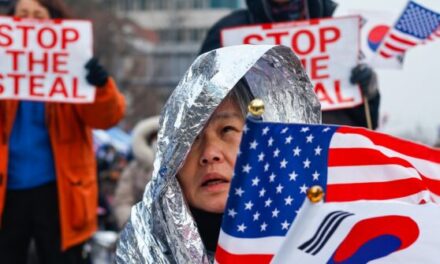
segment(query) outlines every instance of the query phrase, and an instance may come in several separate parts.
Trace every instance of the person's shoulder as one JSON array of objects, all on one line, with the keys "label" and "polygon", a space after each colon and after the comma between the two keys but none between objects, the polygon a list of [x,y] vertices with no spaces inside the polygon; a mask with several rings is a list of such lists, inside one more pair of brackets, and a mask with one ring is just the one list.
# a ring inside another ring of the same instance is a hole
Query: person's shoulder
[{"label": "person's shoulder", "polygon": [[213,27],[222,28],[232,27],[236,26],[245,25],[250,23],[250,15],[248,10],[242,9],[241,10],[237,10],[227,15],[221,19],[216,23],[215,23]]}]

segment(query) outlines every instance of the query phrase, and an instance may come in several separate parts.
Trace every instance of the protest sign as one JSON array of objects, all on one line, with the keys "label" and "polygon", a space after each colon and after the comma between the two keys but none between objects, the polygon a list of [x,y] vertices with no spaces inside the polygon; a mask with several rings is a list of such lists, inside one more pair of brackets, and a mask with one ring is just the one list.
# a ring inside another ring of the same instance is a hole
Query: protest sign
[{"label": "protest sign", "polygon": [[85,79],[86,73],[85,64],[92,56],[92,26],[90,21],[68,20],[44,20],[24,19],[8,17],[0,17],[0,99],[12,99],[79,103],[94,102],[95,90]]},{"label": "protest sign", "polygon": [[222,46],[227,46],[243,44],[271,44],[289,46],[300,59],[312,82],[316,93],[321,103],[322,110],[330,110],[354,107],[361,104],[363,99],[359,87],[349,83],[351,69],[357,64],[359,51],[359,37],[360,17],[355,16],[337,18],[280,23],[266,24],[228,28],[221,31]]}]

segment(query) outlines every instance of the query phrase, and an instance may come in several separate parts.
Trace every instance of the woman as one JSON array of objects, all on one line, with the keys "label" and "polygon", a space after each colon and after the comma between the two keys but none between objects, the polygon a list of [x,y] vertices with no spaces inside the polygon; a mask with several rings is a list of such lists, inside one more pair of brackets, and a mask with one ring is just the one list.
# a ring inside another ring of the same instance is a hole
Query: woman
[{"label": "woman", "polygon": [[[91,128],[108,128],[116,124],[122,118],[124,110],[124,100],[113,81],[95,59],[91,59],[86,65],[88,72],[86,78],[89,83],[97,87],[95,102],[88,104],[76,104],[6,100],[0,100],[0,178],[0,259],[2,263],[25,263],[30,241],[34,239],[40,263],[83,263],[83,244],[90,238],[97,228],[97,200],[96,163],[93,150]],[[44,19],[69,17],[67,10],[61,0],[18,0],[9,14],[22,18]]]},{"label": "woman", "polygon": [[320,109],[318,101],[312,90],[311,84],[299,61],[288,48],[280,46],[249,46],[229,47],[212,51],[197,58],[169,99],[162,113],[155,164],[152,181],[147,185],[143,201],[134,207],[129,221],[121,235],[117,250],[117,263],[210,263],[216,246],[217,237],[220,227],[220,218],[225,206],[226,200],[244,121],[243,110],[251,96],[261,98],[266,102],[266,110],[263,119],[274,121],[315,123],[320,121]]}]

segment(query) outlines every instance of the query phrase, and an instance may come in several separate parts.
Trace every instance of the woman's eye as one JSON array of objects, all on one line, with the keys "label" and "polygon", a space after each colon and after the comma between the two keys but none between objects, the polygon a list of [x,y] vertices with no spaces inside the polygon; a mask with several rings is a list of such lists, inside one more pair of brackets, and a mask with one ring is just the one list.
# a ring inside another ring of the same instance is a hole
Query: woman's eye
[{"label": "woman's eye", "polygon": [[229,132],[233,131],[237,131],[237,129],[235,127],[231,126],[225,126],[222,130],[222,132],[226,133]]}]

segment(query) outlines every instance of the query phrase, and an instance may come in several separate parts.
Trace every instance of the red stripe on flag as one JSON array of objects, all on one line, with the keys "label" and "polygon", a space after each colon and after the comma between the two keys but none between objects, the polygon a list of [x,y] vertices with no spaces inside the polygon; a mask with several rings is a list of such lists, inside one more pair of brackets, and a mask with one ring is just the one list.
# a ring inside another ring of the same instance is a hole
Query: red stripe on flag
[{"label": "red stripe on flag", "polygon": [[391,56],[391,55],[384,52],[385,51],[380,51],[379,54],[384,57],[386,58],[390,58]]},{"label": "red stripe on flag", "polygon": [[399,48],[390,44],[391,43],[385,43],[384,45],[391,50],[395,51],[396,52],[402,53],[405,52],[405,49]]},{"label": "red stripe on flag", "polygon": [[369,138],[374,144],[386,147],[386,148],[391,149],[405,155],[434,162],[440,164],[440,150],[428,147],[420,144],[416,144],[409,141],[400,139],[395,137],[361,128],[347,127],[341,127],[336,131],[339,133],[353,134],[357,134],[362,135]]},{"label": "red stripe on flag", "polygon": [[383,165],[394,164],[402,166],[408,168],[414,168],[414,166],[406,160],[398,157],[388,157],[378,150],[366,148],[333,148],[329,150],[328,163],[328,167],[339,166],[352,166],[375,165]]},{"label": "red stripe on flag", "polygon": [[394,40],[410,46],[414,46],[418,44],[416,43],[411,41],[397,36],[396,35],[391,33],[389,36],[390,38]]},{"label": "red stripe on flag", "polygon": [[265,264],[270,263],[273,257],[273,255],[243,255],[233,254],[225,250],[219,246],[217,246],[215,257],[216,261],[221,264],[228,263],[242,263],[246,264],[248,263]]},{"label": "red stripe on flag", "polygon": [[440,196],[440,182],[436,180],[428,178],[424,176],[422,176],[422,178],[425,183],[428,187],[429,190],[433,193]]},{"label": "red stripe on flag", "polygon": [[414,178],[409,179],[398,180],[387,182],[361,183],[339,184],[332,184],[327,186],[326,201],[329,202],[343,202],[361,200],[379,200],[394,199],[409,196],[420,192],[427,189],[421,180]]}]

